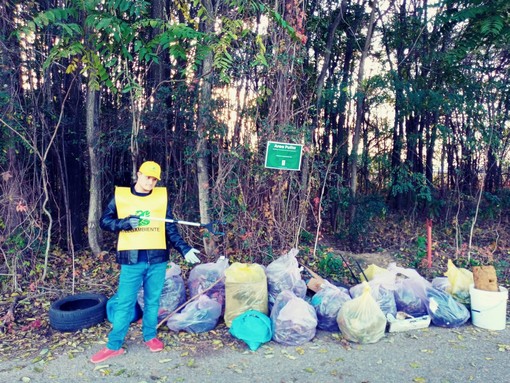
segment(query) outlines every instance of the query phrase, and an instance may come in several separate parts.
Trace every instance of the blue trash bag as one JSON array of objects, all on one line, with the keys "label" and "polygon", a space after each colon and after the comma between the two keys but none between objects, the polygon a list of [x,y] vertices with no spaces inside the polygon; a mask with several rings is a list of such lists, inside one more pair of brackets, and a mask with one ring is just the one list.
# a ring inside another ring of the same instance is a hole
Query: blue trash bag
[{"label": "blue trash bag", "polygon": [[459,302],[450,294],[437,288],[428,288],[427,291],[428,302],[427,309],[433,324],[439,327],[453,328],[458,327],[466,323],[470,317],[470,312],[465,305]]},{"label": "blue trash bag", "polygon": [[[112,324],[114,317],[118,300],[118,298],[117,294],[115,294],[107,301],[106,306],[106,310],[107,318]],[[136,301],[135,305],[130,322],[131,323],[138,321],[143,316],[143,312],[141,306]]]},{"label": "blue trash bag", "polygon": [[310,303],[316,311],[318,323],[317,328],[323,330],[337,332],[339,331],[337,320],[338,313],[345,302],[352,299],[347,290],[339,288],[326,281],[322,287],[312,298]]},{"label": "blue trash bag", "polygon": [[273,335],[272,332],[271,320],[267,315],[259,311],[253,310],[249,310],[234,318],[229,331],[232,336],[245,342],[252,351],[257,350],[262,344],[270,341]]}]

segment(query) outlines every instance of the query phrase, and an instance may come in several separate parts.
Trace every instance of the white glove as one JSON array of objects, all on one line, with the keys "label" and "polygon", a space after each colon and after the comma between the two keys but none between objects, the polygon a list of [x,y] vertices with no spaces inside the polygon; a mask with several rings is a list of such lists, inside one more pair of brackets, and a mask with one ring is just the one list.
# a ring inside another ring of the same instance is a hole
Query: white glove
[{"label": "white glove", "polygon": [[199,263],[201,262],[199,258],[195,255],[200,253],[200,251],[194,248],[193,248],[187,252],[184,256],[184,257],[187,262],[192,264]]}]

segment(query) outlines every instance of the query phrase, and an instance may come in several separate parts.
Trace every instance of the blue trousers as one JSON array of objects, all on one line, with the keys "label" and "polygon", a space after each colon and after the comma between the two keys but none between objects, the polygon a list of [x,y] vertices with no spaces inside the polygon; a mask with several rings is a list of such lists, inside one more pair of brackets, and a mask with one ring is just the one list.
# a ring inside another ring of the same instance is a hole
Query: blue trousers
[{"label": "blue trousers", "polygon": [[148,341],[156,337],[157,331],[159,303],[165,279],[167,263],[148,264],[147,262],[140,262],[133,265],[121,265],[121,268],[117,293],[117,304],[115,314],[113,320],[113,325],[108,337],[107,347],[112,350],[116,350],[120,349],[128,332],[137,299],[139,289],[143,285],[144,300],[142,326],[142,333],[144,341]]}]

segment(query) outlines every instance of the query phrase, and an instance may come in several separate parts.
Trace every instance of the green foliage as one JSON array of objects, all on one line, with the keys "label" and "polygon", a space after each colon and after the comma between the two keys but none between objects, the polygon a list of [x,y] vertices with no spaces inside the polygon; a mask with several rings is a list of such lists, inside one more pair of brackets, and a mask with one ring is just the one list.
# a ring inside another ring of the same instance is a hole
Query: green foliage
[{"label": "green foliage", "polygon": [[432,192],[424,174],[410,171],[406,165],[404,165],[394,170],[395,180],[391,187],[391,195],[396,196],[399,194],[406,194],[411,195],[414,201],[419,202],[430,202],[432,199]]},{"label": "green foliage", "polygon": [[426,202],[426,206],[427,216],[429,218],[438,218],[442,216],[443,216],[444,209],[446,205],[446,202],[443,198],[439,198],[432,196],[431,200]]},{"label": "green foliage", "polygon": [[361,249],[364,247],[364,240],[371,231],[371,220],[377,217],[384,217],[388,210],[383,198],[379,195],[373,194],[374,195],[362,196],[352,203],[356,203],[356,207],[354,217],[351,218],[347,228],[344,228],[344,233],[346,229],[347,238],[350,244]]},{"label": "green foliage", "polygon": [[480,48],[485,49],[492,46],[505,49],[510,39],[510,3],[506,0],[495,0],[488,2],[483,2],[476,0],[466,0],[458,2],[457,0],[447,0],[447,4],[452,4],[451,10],[446,14],[439,16],[445,25],[454,25],[459,24],[463,25],[463,32],[455,42],[455,48],[448,54],[457,60],[462,60],[471,52]]},{"label": "green foliage", "polygon": [[501,216],[502,210],[502,202],[499,196],[497,195],[485,192],[483,194],[483,202],[479,212],[481,218],[494,219]]},{"label": "green foliage", "polygon": [[306,244],[310,245],[314,243],[315,239],[315,235],[306,230],[302,230],[300,234],[300,243]]},{"label": "green foliage", "polygon": [[507,274],[510,269],[510,261],[509,263],[510,255],[510,250],[505,253],[506,257],[502,257],[495,261],[493,265],[496,271],[497,277],[499,281],[503,281],[508,280]]},{"label": "green foliage", "polygon": [[[210,47],[213,53],[213,68],[218,72],[220,80],[228,85],[231,81],[232,75],[232,70],[238,70],[237,64],[240,57],[245,56],[246,47],[251,47],[254,51],[253,57],[249,60],[252,66],[257,66],[268,67],[268,61],[266,57],[266,47],[262,36],[251,31],[251,25],[244,20],[254,17],[260,17],[260,15],[266,15],[277,27],[281,27],[294,41],[302,41],[303,37],[287,22],[283,16],[274,9],[267,6],[261,2],[253,1],[234,0],[229,2],[229,7],[236,10],[236,17],[230,14],[223,16],[219,16],[221,27],[218,32],[204,36],[204,42],[201,46]],[[194,1],[195,6],[200,5],[197,15],[204,21],[211,17],[199,1]]]},{"label": "green foliage", "polygon": [[418,236],[416,240],[414,252],[415,256],[416,257],[412,258],[409,264],[411,268],[419,269],[421,267],[422,263],[425,258],[427,254],[427,241],[426,237],[422,236]]},{"label": "green foliage", "polygon": [[27,243],[27,237],[26,239],[22,230],[17,230],[9,235],[7,239],[4,244],[6,250],[6,254],[10,256],[15,256],[25,250]]},{"label": "green foliage", "polygon": [[342,280],[345,276],[346,272],[343,261],[332,253],[332,252],[318,249],[316,256],[317,256],[317,262],[318,274],[324,276],[329,279],[338,280]]},{"label": "green foliage", "polygon": [[35,16],[32,20],[27,23],[26,27],[21,30],[27,33],[34,32],[38,29],[42,29],[50,25],[54,25],[63,28],[63,32],[71,34],[71,35],[77,32],[81,35],[81,29],[78,25],[74,24],[67,24],[60,23],[67,20],[72,17],[76,17],[78,13],[77,9],[73,8],[55,8],[42,12]]},{"label": "green foliage", "polygon": [[[65,59],[71,60],[65,72],[70,73],[77,71],[88,76],[89,85],[96,89],[104,85],[114,93],[118,92],[140,94],[141,86],[138,78],[130,73],[136,70],[133,65],[134,60],[145,63],[158,62],[159,49],[167,49],[173,57],[181,59],[189,58],[190,41],[200,41],[203,35],[184,24],[170,24],[158,19],[149,19],[150,2],[144,1],[110,0],[105,2],[76,0],[64,9],[59,8],[47,10],[36,15],[23,30],[27,34],[35,34],[49,27],[55,28],[59,36],[49,54],[44,66],[46,68],[53,63]],[[204,56],[196,55],[196,60]]]}]

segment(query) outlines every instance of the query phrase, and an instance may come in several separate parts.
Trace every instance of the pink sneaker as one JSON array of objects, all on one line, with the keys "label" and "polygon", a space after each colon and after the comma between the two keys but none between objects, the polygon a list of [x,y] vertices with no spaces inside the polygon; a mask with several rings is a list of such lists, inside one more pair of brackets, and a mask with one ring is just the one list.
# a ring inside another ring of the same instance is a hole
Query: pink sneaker
[{"label": "pink sneaker", "polygon": [[156,338],[153,338],[145,343],[152,353],[153,352],[158,352],[163,350],[164,346],[163,342]]},{"label": "pink sneaker", "polygon": [[106,347],[105,347],[91,357],[90,361],[93,363],[99,363],[107,360],[113,357],[115,357],[124,354],[125,351],[122,347],[118,350],[112,350]]}]

